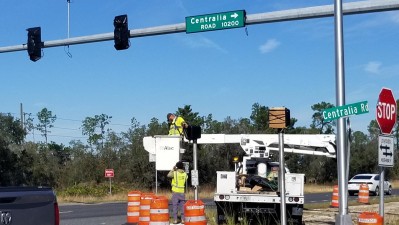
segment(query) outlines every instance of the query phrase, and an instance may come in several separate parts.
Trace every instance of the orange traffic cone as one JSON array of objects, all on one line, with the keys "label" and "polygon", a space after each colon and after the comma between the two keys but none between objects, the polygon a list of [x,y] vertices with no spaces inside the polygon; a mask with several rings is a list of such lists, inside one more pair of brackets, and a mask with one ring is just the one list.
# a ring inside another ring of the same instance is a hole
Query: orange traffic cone
[{"label": "orange traffic cone", "polygon": [[369,204],[369,188],[367,184],[361,184],[359,188],[358,197],[358,202],[360,203]]},{"label": "orange traffic cone", "polygon": [[334,185],[333,189],[332,198],[331,204],[330,207],[337,208],[339,207],[339,198],[338,189],[338,185]]}]

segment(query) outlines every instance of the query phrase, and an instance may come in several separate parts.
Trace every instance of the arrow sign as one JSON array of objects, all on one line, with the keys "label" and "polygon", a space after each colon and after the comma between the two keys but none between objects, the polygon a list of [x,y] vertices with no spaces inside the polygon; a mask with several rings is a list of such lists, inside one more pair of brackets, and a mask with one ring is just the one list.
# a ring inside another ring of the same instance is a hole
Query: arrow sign
[{"label": "arrow sign", "polygon": [[378,145],[379,147],[378,156],[378,160],[379,166],[386,167],[393,167],[394,163],[394,156],[393,158],[394,152],[394,140],[393,136],[386,136],[380,135],[379,137],[379,141]]},{"label": "arrow sign", "polygon": [[239,16],[237,15],[239,14],[235,13],[230,16],[235,19]]},{"label": "arrow sign", "polygon": [[246,19],[246,14],[245,10],[238,10],[236,11],[222,12],[218,13],[208,14],[203,15],[191,16],[186,17],[185,21],[186,29],[186,33],[190,33],[210,31],[228,29],[244,27]]},{"label": "arrow sign", "polygon": [[392,157],[392,152],[388,153],[383,152],[385,153],[383,153],[384,156],[388,156]]}]

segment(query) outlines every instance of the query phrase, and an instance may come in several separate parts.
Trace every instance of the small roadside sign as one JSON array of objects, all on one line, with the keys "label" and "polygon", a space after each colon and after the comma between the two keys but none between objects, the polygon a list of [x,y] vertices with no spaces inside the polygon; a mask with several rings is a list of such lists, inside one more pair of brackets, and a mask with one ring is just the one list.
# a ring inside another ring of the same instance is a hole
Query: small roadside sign
[{"label": "small roadside sign", "polygon": [[196,186],[199,185],[199,181],[198,177],[199,179],[198,174],[198,170],[191,170],[191,180],[192,186]]},{"label": "small roadside sign", "polygon": [[105,169],[105,178],[113,178],[114,176],[114,170],[112,169]]},{"label": "small roadside sign", "polygon": [[394,163],[394,140],[393,136],[385,136],[381,135],[379,136],[378,147],[378,160],[379,166],[386,167],[393,167]]}]

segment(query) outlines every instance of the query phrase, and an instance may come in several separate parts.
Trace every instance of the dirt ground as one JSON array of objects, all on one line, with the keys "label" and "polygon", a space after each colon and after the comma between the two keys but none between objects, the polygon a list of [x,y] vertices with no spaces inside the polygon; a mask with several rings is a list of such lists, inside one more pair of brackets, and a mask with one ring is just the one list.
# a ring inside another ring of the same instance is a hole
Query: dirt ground
[{"label": "dirt ground", "polygon": [[[339,212],[338,208],[327,208],[325,209],[320,209],[304,210],[303,220],[305,223],[305,225],[331,225],[335,224],[335,217]],[[393,202],[389,203],[384,203],[384,225],[394,225],[399,223],[393,221],[399,221],[399,202]],[[379,212],[379,204],[369,205],[350,206],[348,210],[352,218],[353,224],[358,224],[358,216],[363,212]]]}]

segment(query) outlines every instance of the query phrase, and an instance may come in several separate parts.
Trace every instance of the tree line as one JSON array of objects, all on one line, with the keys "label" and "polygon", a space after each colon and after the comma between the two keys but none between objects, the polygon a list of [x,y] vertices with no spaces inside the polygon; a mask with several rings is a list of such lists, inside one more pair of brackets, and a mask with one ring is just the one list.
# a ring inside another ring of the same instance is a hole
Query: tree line
[{"label": "tree line", "polygon": [[[72,140],[68,146],[53,142],[47,143],[47,137],[57,118],[50,109],[44,108],[36,114],[39,122],[34,126],[32,116],[23,122],[9,114],[0,113],[0,186],[17,186],[21,185],[34,186],[50,186],[61,190],[72,186],[90,184],[100,184],[108,181],[104,177],[104,169],[113,168],[115,172],[114,183],[130,185],[140,188],[154,188],[156,175],[154,162],[149,162],[149,156],[143,146],[143,137],[169,133],[167,121],[160,121],[153,117],[148,125],[142,125],[133,116],[129,127],[125,132],[117,133],[108,128],[113,116],[101,114],[85,118],[82,122],[82,135],[87,136],[86,143],[78,140]],[[222,121],[215,120],[211,114],[203,116],[193,110],[189,104],[177,109],[176,114],[183,117],[189,124],[201,126],[203,134],[276,134],[276,130],[269,128],[269,107],[254,103],[251,110],[251,115],[247,118],[234,119],[229,116]],[[372,119],[368,126],[367,133],[356,131],[349,132],[350,148],[350,176],[360,173],[373,173],[378,172],[378,137],[380,133],[379,127],[376,121]],[[199,145],[198,156],[199,182],[203,184],[216,185],[216,171],[234,170],[234,165],[232,160],[234,156],[243,156],[244,152],[236,144],[226,144],[222,145]],[[285,162],[292,172],[305,174],[309,181],[319,183],[331,183],[337,181],[337,163],[335,159],[319,156],[312,156],[286,153]],[[336,123],[323,121],[322,111],[327,108],[334,107],[332,103],[322,102],[310,106],[313,111],[312,121],[309,127],[297,126],[297,118],[291,118],[290,126],[284,130],[286,134],[334,134]],[[37,143],[30,141],[25,141],[26,135],[34,129],[39,131],[46,141]],[[396,163],[393,168],[386,169],[386,176],[390,179],[399,179],[399,167]],[[398,162],[398,154],[399,126],[396,125],[393,133],[395,137],[395,161]],[[164,172],[159,172],[157,180],[160,186],[168,187],[168,181]],[[186,152],[183,156],[184,161],[192,162],[192,146],[186,146]]]}]

